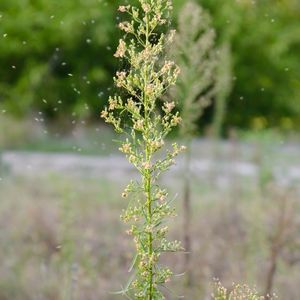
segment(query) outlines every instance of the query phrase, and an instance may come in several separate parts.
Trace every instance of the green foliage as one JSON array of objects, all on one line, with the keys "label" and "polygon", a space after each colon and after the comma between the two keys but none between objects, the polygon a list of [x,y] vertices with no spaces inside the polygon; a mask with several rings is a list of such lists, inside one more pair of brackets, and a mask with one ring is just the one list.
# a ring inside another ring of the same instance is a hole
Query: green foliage
[{"label": "green foliage", "polygon": [[[94,117],[98,107],[103,104],[111,84],[111,77],[116,67],[110,48],[117,44],[119,37],[114,24],[115,10],[119,1],[89,0],[85,1],[77,0],[52,1],[42,0],[31,1],[19,0],[2,0],[0,4],[0,111],[5,108],[10,113],[22,115],[27,114],[32,110],[43,110],[50,117],[65,120],[67,115],[73,112],[88,117]],[[216,32],[218,45],[228,44],[232,51],[233,90],[228,97],[230,107],[225,122],[226,126],[254,127],[258,120],[263,120],[262,127],[276,126],[285,129],[299,128],[300,102],[300,9],[298,0],[265,1],[199,0],[200,4],[210,12]],[[183,4],[182,0],[175,0],[175,10],[177,13]],[[209,109],[204,119],[209,124],[211,115]]]},{"label": "green foliage", "polygon": [[136,254],[130,270],[134,272],[126,287],[119,293],[131,299],[148,300],[155,300],[166,299],[161,289],[172,275],[171,270],[161,264],[161,254],[168,252],[174,252],[182,249],[178,241],[168,241],[167,237],[168,227],[165,223],[167,218],[175,216],[174,210],[171,206],[172,201],[167,199],[168,194],[166,190],[159,187],[158,182],[160,175],[175,163],[174,159],[185,147],[180,147],[174,142],[171,150],[163,151],[166,137],[173,127],[177,126],[181,120],[178,112],[174,112],[175,102],[162,102],[163,97],[169,87],[174,86],[180,69],[174,63],[166,59],[164,53],[166,47],[170,47],[174,37],[174,30],[167,34],[162,33],[165,24],[169,23],[173,3],[169,0],[139,0],[139,6],[123,5],[117,10],[130,16],[127,20],[119,23],[119,28],[126,33],[120,41],[114,56],[126,62],[129,67],[116,73],[114,80],[117,87],[121,88],[124,94],[121,96],[117,95],[109,98],[109,105],[103,110],[101,115],[107,123],[111,123],[117,132],[126,134],[127,138],[121,142],[120,151],[124,153],[129,161],[140,174],[140,181],[131,181],[123,193],[124,198],[131,196],[128,207],[121,215],[122,220],[131,226],[127,233],[133,236],[136,249]]},{"label": "green foliage", "polygon": [[264,116],[266,121],[265,126],[282,126],[284,118],[290,118],[289,129],[299,125],[300,101],[300,61],[299,57],[300,49],[300,11],[299,2],[294,0],[276,1],[271,0],[261,1],[252,1],[248,0],[240,1],[231,0],[227,1],[204,0],[200,2],[211,11],[220,42],[230,42],[233,55],[233,89],[229,101],[230,109],[227,115],[226,124],[247,127],[251,126],[253,118]]},{"label": "green foliage", "polygon": [[0,4],[0,34],[1,38],[0,47],[0,61],[1,65],[0,76],[0,101],[5,104],[9,112],[17,114],[28,113],[33,109],[45,111],[49,117],[64,118],[66,113],[74,112],[80,115],[92,115],[86,108],[85,102],[95,112],[102,97],[110,83],[109,79],[113,66],[111,58],[111,51],[106,45],[114,45],[115,28],[111,21],[114,17],[114,9],[117,5],[117,1],[109,2],[94,0],[82,1],[78,0],[54,1],[41,0],[33,1],[19,1],[3,0]]},{"label": "green foliage", "polygon": [[12,148],[16,148],[21,145],[22,145],[26,142],[28,143],[32,141],[35,136],[35,132],[33,124],[27,121],[20,121],[14,118],[3,115],[0,119],[0,133],[1,131],[0,140],[0,150],[7,148],[11,149]]}]

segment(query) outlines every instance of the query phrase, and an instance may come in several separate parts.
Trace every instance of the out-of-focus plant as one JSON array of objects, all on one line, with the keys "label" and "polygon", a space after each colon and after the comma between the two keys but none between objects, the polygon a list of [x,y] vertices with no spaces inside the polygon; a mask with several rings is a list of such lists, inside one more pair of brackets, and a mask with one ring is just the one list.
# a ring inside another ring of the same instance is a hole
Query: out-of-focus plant
[{"label": "out-of-focus plant", "polygon": [[288,265],[292,266],[300,262],[300,257],[299,252],[300,246],[299,231],[300,227],[299,210],[300,209],[299,202],[299,196],[293,187],[286,189],[277,187],[273,184],[270,184],[268,196],[269,195],[273,196],[267,200],[273,203],[265,203],[269,206],[265,208],[266,212],[267,226],[269,229],[267,234],[269,246],[268,265],[265,278],[266,279],[265,286],[265,295],[271,294],[275,287],[276,275],[278,272],[280,261],[284,261]]},{"label": "out-of-focus plant", "polygon": [[200,6],[193,2],[189,2],[183,7],[179,16],[178,25],[178,32],[175,39],[175,44],[171,51],[181,69],[181,73],[177,85],[171,89],[171,96],[178,96],[178,104],[183,120],[180,128],[182,136],[186,136],[190,138],[194,136],[197,129],[197,122],[202,114],[204,109],[211,103],[211,99],[213,95],[214,72],[217,63],[215,49],[215,32],[212,26],[209,14]]},{"label": "out-of-focus plant", "polygon": [[38,130],[35,128],[33,123],[29,121],[20,121],[13,117],[7,115],[2,115],[0,118],[0,133],[1,131],[0,140],[0,149],[8,149],[20,146],[25,142],[29,142],[36,138]]},{"label": "out-of-focus plant", "polygon": [[[75,0],[57,1],[37,0],[33,2],[2,0],[0,4],[0,62],[1,66],[0,75],[0,108],[5,108],[7,112],[17,115],[31,115],[31,110],[43,111],[48,118],[54,118],[66,123],[66,114],[70,115],[72,112],[80,116],[91,116],[106,95],[114,65],[111,54],[112,50],[107,45],[117,42],[114,38],[115,27],[113,21],[118,1],[108,1],[91,0],[87,1]],[[68,124],[72,121],[68,118]],[[100,60],[95,58],[100,56]]]},{"label": "out-of-focus plant", "polygon": [[184,139],[188,149],[185,156],[183,213],[184,219],[184,247],[187,252],[185,258],[185,269],[187,273],[187,284],[191,283],[190,265],[191,247],[190,227],[191,217],[190,182],[191,178],[190,173],[191,146],[193,138],[197,130],[197,123],[202,114],[203,110],[211,103],[211,99],[214,93],[214,74],[216,66],[215,39],[215,32],[211,25],[210,15],[200,6],[194,2],[187,2],[183,7],[179,15],[178,26],[178,32],[175,39],[175,45],[169,51],[179,65],[181,70],[177,85],[170,90],[171,98],[178,97],[178,106],[183,120],[180,129],[180,136]]},{"label": "out-of-focus plant", "polygon": [[[10,112],[28,114],[33,109],[47,113],[48,117],[57,118],[62,122],[66,122],[66,114],[73,112],[80,116],[92,117],[96,107],[103,104],[109,89],[110,79],[115,67],[109,45],[117,44],[119,37],[114,27],[115,11],[119,1],[91,0],[87,1],[75,0],[56,1],[38,0],[29,2],[21,1],[1,0],[0,7],[0,109],[6,109]],[[300,125],[300,107],[299,103],[300,79],[300,28],[299,23],[300,15],[299,0],[272,1],[198,0],[201,5],[210,12],[217,34],[218,44],[229,42],[231,46],[234,71],[234,82],[229,102],[230,107],[225,120],[225,125],[251,128],[252,120],[264,116],[268,127],[279,127],[285,130],[297,129]],[[180,0],[174,0],[174,6],[178,12],[184,2]],[[209,124],[209,112],[202,121]],[[246,111],[244,102],[249,102]]]},{"label": "out-of-focus plant", "polygon": [[248,285],[244,285],[234,284],[233,285],[230,290],[229,290],[222,286],[221,282],[216,282],[215,285],[215,290],[213,294],[213,299],[216,300],[268,300],[275,299],[275,296],[266,296],[268,297],[260,296],[259,294],[254,288],[250,288]]},{"label": "out-of-focus plant", "polygon": [[[230,41],[233,56],[234,74],[234,83],[229,104],[231,108],[226,117],[226,125],[249,127],[253,118],[263,115],[266,119],[268,127],[281,126],[279,121],[281,117],[288,117],[293,126],[299,126],[299,95],[300,77],[299,70],[300,28],[299,24],[300,12],[299,1],[289,0],[275,2],[271,0],[261,1],[254,1],[246,0],[242,1],[230,0],[226,1],[204,0],[200,3],[210,10],[219,37],[222,42]],[[243,109],[248,102],[247,110]]]},{"label": "out-of-focus plant", "polygon": [[[166,252],[173,252],[183,249],[178,241],[168,241],[167,236],[168,228],[165,223],[167,218],[175,215],[166,190],[159,187],[157,181],[161,174],[174,164],[174,159],[185,147],[179,147],[175,142],[170,150],[163,151],[165,138],[172,129],[180,123],[181,119],[178,112],[175,112],[175,102],[162,101],[162,97],[170,86],[175,85],[179,70],[175,63],[166,59],[164,53],[165,47],[170,47],[175,33],[173,30],[168,34],[161,33],[165,26],[169,24],[172,5],[171,0],[138,0],[139,6],[121,5],[118,10],[130,16],[119,24],[119,28],[126,33],[124,38],[120,40],[115,56],[127,63],[128,68],[118,71],[114,79],[116,86],[123,89],[123,95],[117,95],[109,98],[109,105],[100,113],[106,122],[112,124],[117,132],[124,133],[127,137],[121,144],[120,149],[141,175],[141,181],[131,181],[124,191],[123,198],[132,197],[127,208],[121,215],[123,221],[130,224],[128,234],[133,236],[136,248],[136,254],[130,270],[134,272],[126,287],[120,293],[132,299],[149,300],[166,299],[161,290],[170,279],[172,273],[170,269],[161,265],[160,260],[161,255]],[[157,111],[162,110],[162,115]]]},{"label": "out-of-focus plant", "polygon": [[232,89],[232,64],[230,44],[227,42],[220,46],[218,53],[218,65],[216,70],[215,97],[214,112],[212,128],[213,136],[216,138],[220,138],[222,129],[222,126],[224,122],[226,111],[226,105],[227,101]]},{"label": "out-of-focus plant", "polygon": [[[217,52],[217,56],[218,64],[216,69],[215,82],[214,93],[215,91],[213,114],[213,118],[211,127],[212,141],[213,148],[212,149],[213,161],[217,163],[212,171],[212,182],[214,181],[214,177],[216,177],[218,172],[218,162],[220,158],[220,148],[218,144],[221,137],[224,125],[229,97],[232,90],[232,68],[231,49],[230,42],[226,41],[220,46]],[[235,142],[234,131],[232,131],[229,133],[233,150],[233,159],[236,159],[237,152],[237,145]],[[236,191],[236,188],[233,189]]]}]

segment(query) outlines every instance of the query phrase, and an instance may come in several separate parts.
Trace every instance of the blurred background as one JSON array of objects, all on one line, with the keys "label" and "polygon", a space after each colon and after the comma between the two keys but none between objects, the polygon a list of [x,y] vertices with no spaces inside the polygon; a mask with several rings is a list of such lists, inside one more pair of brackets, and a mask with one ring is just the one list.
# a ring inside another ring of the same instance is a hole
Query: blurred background
[{"label": "blurred background", "polygon": [[[110,294],[126,284],[127,270],[130,264],[132,245],[118,216],[126,204],[119,195],[130,179],[136,177],[136,173],[118,152],[115,133],[100,120],[100,112],[115,89],[112,78],[121,65],[113,56],[121,34],[116,25],[121,17],[116,8],[125,1],[86,0],[0,0],[0,259],[0,300],[117,299],[121,297]],[[171,195],[176,195],[179,217],[171,223],[172,235],[178,239],[189,234],[191,242],[191,257],[188,280],[177,278],[173,284],[177,295],[185,294],[187,299],[210,299],[212,278],[219,278],[227,287],[236,282],[254,284],[261,293],[275,292],[281,300],[299,300],[298,286],[300,281],[300,22],[300,2],[296,0],[195,0],[210,17],[209,27],[215,30],[212,49],[222,60],[217,62],[213,83],[207,85],[207,89],[214,84],[218,87],[202,108],[201,115],[193,117],[195,127],[190,141],[189,196],[193,214],[188,229],[185,225],[183,200],[186,186],[182,179],[185,160],[181,158],[175,168],[162,179],[162,184],[169,188]],[[186,1],[174,0],[173,26],[181,33],[180,21]],[[187,271],[186,260],[177,253],[169,262],[178,273]],[[180,131],[173,133],[169,140],[181,140]],[[199,23],[190,23],[187,17],[185,26],[193,28]],[[170,294],[167,299],[175,299],[176,295]]]}]

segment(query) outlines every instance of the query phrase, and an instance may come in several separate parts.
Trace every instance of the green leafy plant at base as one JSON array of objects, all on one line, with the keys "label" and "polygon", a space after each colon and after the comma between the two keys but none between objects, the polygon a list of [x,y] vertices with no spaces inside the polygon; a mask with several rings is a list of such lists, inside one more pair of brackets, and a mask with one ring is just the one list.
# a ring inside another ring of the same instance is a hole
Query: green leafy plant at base
[{"label": "green leafy plant at base", "polygon": [[174,158],[186,148],[172,143],[172,148],[164,151],[165,138],[172,129],[180,123],[181,119],[178,112],[174,112],[176,104],[172,101],[162,101],[162,97],[170,86],[174,85],[180,71],[174,62],[165,59],[164,50],[172,42],[175,32],[174,30],[167,34],[162,33],[169,22],[172,9],[172,2],[168,0],[138,0],[139,6],[123,5],[118,8],[119,12],[129,15],[128,21],[122,21],[118,27],[125,32],[124,38],[120,40],[115,56],[126,62],[127,68],[117,72],[114,79],[116,86],[123,90],[123,94],[110,97],[108,106],[102,111],[101,115],[107,123],[111,123],[118,133],[123,133],[126,137],[121,143],[119,150],[125,154],[129,161],[141,175],[141,181],[131,181],[122,194],[124,198],[131,197],[128,207],[121,215],[122,220],[130,225],[130,229],[126,232],[133,237],[136,249],[136,254],[130,269],[133,273],[125,289],[119,293],[130,299],[151,300],[166,299],[161,289],[167,283],[172,275],[171,270],[160,263],[160,256],[166,252],[174,252],[182,249],[179,241],[168,241],[167,236],[168,228],[166,224],[166,218],[175,216],[175,212],[171,205],[172,200],[167,200],[168,192],[157,185],[157,181],[161,174],[175,163]]}]

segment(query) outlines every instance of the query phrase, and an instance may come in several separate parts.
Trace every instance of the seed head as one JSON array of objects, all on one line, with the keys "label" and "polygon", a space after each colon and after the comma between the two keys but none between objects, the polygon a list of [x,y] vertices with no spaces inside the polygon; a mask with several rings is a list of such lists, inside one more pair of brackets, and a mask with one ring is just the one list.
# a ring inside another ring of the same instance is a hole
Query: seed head
[{"label": "seed head", "polygon": [[104,119],[108,117],[108,113],[107,109],[103,109],[105,110],[101,111],[101,115],[100,113],[101,118],[105,118]]},{"label": "seed head", "polygon": [[122,12],[126,12],[127,8],[126,6],[122,5],[123,6],[119,6],[118,11]]},{"label": "seed head", "polygon": [[142,167],[146,170],[150,170],[151,168],[151,163],[149,162],[144,162],[143,164],[142,162]]},{"label": "seed head", "polygon": [[119,23],[119,28],[124,31],[128,33],[133,32],[133,26],[128,22],[127,21]]},{"label": "seed head", "polygon": [[126,50],[126,44],[121,38],[119,41],[119,44],[115,54],[113,55],[118,58],[123,58],[125,56]]},{"label": "seed head", "polygon": [[150,5],[146,3],[145,2],[142,6],[142,10],[143,9],[145,13],[149,13],[151,9]]}]

